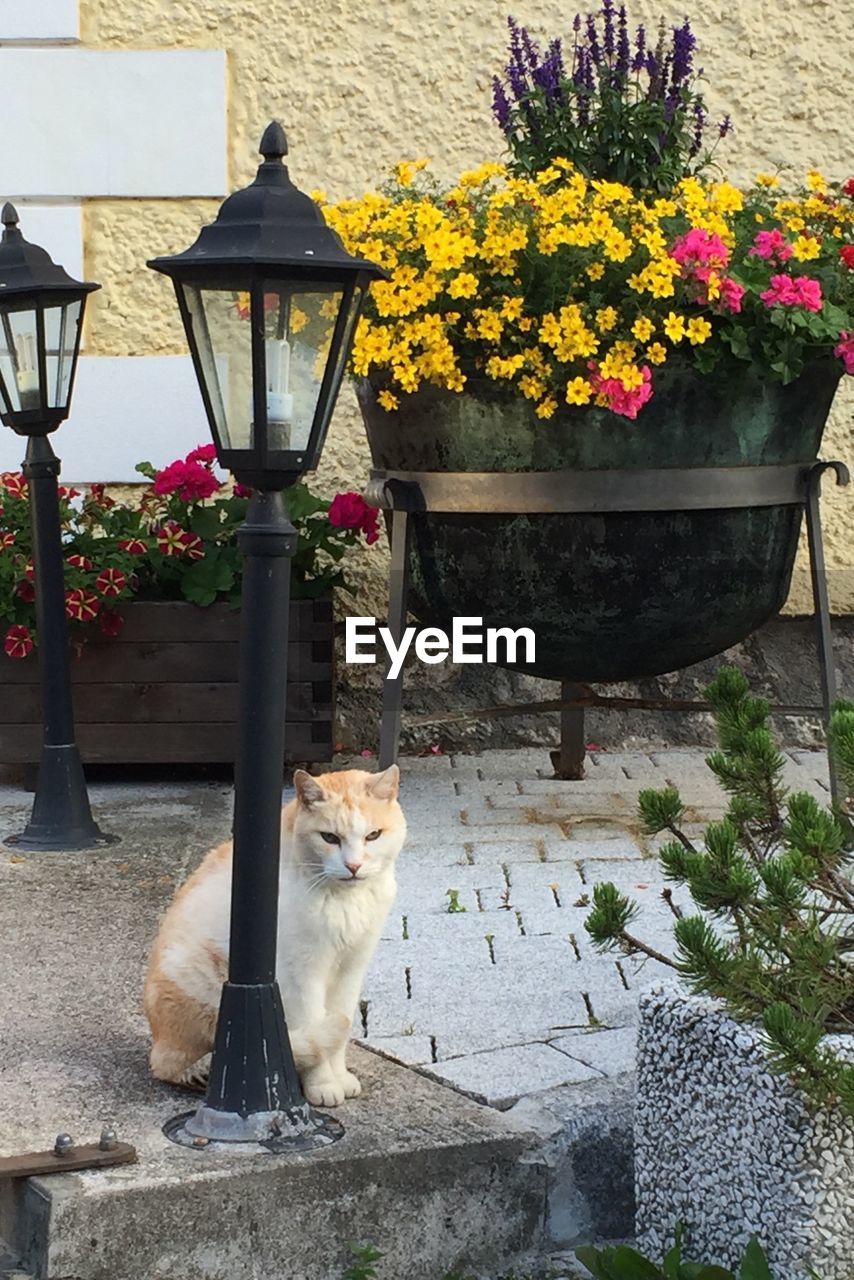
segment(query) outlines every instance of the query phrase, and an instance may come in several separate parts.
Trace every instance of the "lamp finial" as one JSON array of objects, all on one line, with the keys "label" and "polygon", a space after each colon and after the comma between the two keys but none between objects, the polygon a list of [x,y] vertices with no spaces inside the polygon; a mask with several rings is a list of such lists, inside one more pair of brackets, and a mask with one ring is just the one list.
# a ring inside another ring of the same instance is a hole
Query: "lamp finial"
[{"label": "lamp finial", "polygon": [[286,136],[283,126],[277,121],[272,121],[265,130],[259,146],[259,151],[266,162],[272,162],[283,159],[288,153],[288,145]]},{"label": "lamp finial", "polygon": [[7,202],[3,205],[2,212],[0,215],[0,219],[4,228],[13,228],[17,227],[19,220],[17,210],[11,202]]}]

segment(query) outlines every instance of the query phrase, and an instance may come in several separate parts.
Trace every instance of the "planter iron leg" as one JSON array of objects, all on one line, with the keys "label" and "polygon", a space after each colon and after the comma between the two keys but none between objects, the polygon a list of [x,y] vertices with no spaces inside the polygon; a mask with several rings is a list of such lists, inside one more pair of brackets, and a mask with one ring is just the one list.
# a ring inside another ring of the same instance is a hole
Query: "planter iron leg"
[{"label": "planter iron leg", "polygon": [[[396,509],[392,512],[391,529],[391,563],[389,597],[388,627],[395,644],[399,645],[405,628],[409,587],[409,557],[410,529],[409,512]],[[395,762],[398,755],[401,726],[403,687],[403,671],[394,679],[385,678],[383,688],[382,714],[378,768],[383,771]]]},{"label": "planter iron leg", "polygon": [[566,705],[586,691],[585,686],[564,680],[561,684],[560,740],[560,748],[551,751],[550,755],[556,778],[562,780],[579,780],[584,778],[585,740],[585,714],[584,707],[580,705]]},{"label": "planter iron leg", "polygon": [[[806,475],[806,513],[811,577],[821,670],[823,720],[826,731],[830,720],[833,705],[837,699],[836,675],[820,511],[821,479],[825,471],[830,470],[835,474],[837,485],[846,486],[850,479],[848,468],[839,461],[815,463]],[[827,752],[831,794],[834,805],[840,800],[838,780],[832,757]]]},{"label": "planter iron leg", "polygon": [[73,707],[57,478],[61,467],[47,436],[29,436],[23,472],[28,483],[32,532],[43,728],[43,741],[31,817],[23,833],[7,837],[4,842],[17,848],[36,850],[73,850],[114,843],[119,838],[102,833],[92,816],[81,758],[76,741]]}]

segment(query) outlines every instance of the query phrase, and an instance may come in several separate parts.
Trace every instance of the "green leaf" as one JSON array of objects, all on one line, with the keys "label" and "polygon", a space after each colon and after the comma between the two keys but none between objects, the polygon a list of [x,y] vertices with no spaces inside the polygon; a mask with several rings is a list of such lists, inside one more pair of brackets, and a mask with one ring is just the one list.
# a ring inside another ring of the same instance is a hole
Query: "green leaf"
[{"label": "green leaf", "polygon": [[739,1273],[739,1280],[774,1280],[764,1252],[755,1236],[753,1236],[748,1243]]}]

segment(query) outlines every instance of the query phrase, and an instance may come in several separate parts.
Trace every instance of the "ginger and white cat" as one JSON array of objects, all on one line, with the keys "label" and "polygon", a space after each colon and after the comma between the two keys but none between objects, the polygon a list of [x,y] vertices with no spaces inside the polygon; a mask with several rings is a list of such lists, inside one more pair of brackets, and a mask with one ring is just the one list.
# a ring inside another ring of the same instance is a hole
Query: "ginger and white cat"
[{"label": "ginger and white cat", "polygon": [[[366,970],[396,892],[395,863],[406,836],[406,823],[398,801],[399,769],[395,765],[378,774],[349,770],[313,777],[300,769],[293,775],[297,796],[283,809],[278,934],[277,975],[295,1059],[308,1102],[331,1107],[359,1094],[360,1082],[345,1066],[346,1049]],[[230,910],[232,847],[230,841],[212,850],[175,896],[165,916],[153,948],[144,990],[144,1008],[152,1031],[151,1069],[156,1077],[175,1084],[203,1085],[207,1076],[222,985],[227,975]]]}]

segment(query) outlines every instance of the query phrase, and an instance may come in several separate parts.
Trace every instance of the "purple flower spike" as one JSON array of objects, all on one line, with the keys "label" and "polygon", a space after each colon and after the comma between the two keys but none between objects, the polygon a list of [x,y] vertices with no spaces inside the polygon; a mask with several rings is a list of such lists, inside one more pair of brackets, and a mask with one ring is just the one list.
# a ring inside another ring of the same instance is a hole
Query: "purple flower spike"
[{"label": "purple flower spike", "polygon": [[590,14],[587,17],[587,37],[589,53],[593,63],[598,66],[602,60],[602,55],[594,15]]},{"label": "purple flower spike", "polygon": [[604,17],[604,51],[609,61],[613,56],[615,48],[614,33],[614,15],[613,0],[604,0],[602,12]]},{"label": "purple flower spike", "polygon": [[681,28],[674,28],[673,35],[672,66],[672,87],[677,90],[689,77],[692,71],[693,53],[696,46],[696,40],[691,30],[689,20],[686,18]]},{"label": "purple flower spike", "polygon": [[696,100],[694,104],[694,110],[695,124],[693,140],[688,155],[692,158],[698,154],[701,148],[704,129],[706,118],[706,113],[700,101]]},{"label": "purple flower spike", "polygon": [[499,77],[495,76],[493,80],[493,101],[492,106],[493,114],[503,132],[507,133],[511,114],[511,107],[503,85]]},{"label": "purple flower spike", "polygon": [[577,35],[580,31],[581,27],[581,14],[576,14],[572,24],[573,30]]},{"label": "purple flower spike", "polygon": [[533,73],[538,67],[540,62],[538,45],[532,38],[526,27],[521,28],[521,39],[528,70]]},{"label": "purple flower spike", "polygon": [[733,126],[731,118],[729,114],[726,114],[721,121],[719,127],[719,136],[723,138],[733,131]]},{"label": "purple flower spike", "polygon": [[637,27],[635,46],[635,54],[631,66],[632,71],[638,73],[642,71],[646,66],[646,35],[644,26],[642,24]]},{"label": "purple flower spike", "polygon": [[619,10],[619,31],[617,49],[616,75],[620,79],[624,79],[628,76],[630,68],[631,51],[627,23],[627,14],[625,4],[621,4]]}]

